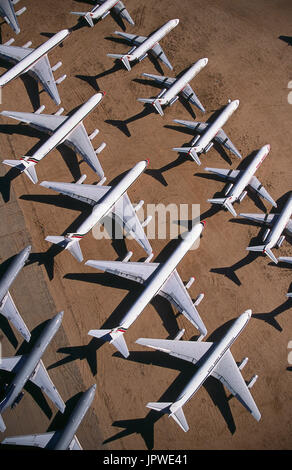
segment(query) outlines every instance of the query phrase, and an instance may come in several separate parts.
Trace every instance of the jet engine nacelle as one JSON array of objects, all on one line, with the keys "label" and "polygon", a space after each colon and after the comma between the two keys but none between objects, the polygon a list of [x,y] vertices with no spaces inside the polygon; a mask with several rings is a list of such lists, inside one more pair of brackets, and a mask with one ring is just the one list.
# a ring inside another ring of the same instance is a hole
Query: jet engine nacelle
[{"label": "jet engine nacelle", "polygon": [[195,279],[192,275],[189,280],[185,287],[186,287],[187,291],[189,289],[195,280]]},{"label": "jet engine nacelle", "polygon": [[258,375],[255,374],[247,384],[247,386],[250,390],[252,388],[258,378]]},{"label": "jet engine nacelle", "polygon": [[247,193],[247,191],[243,191],[241,195],[239,197],[239,202],[243,202],[242,201],[246,195]]},{"label": "jet engine nacelle", "polygon": [[140,62],[145,59],[148,55],[147,53],[147,51],[144,55],[139,58],[138,59],[139,63]]},{"label": "jet engine nacelle", "polygon": [[144,200],[140,200],[138,204],[135,206],[134,211],[136,212],[140,210],[140,209],[144,204]]},{"label": "jet engine nacelle", "polygon": [[197,306],[200,304],[204,297],[204,293],[200,293],[196,299],[193,305],[196,307]]},{"label": "jet engine nacelle", "polygon": [[21,392],[16,398],[15,400],[11,406],[11,408],[14,408],[20,401],[23,397],[24,396],[24,392]]},{"label": "jet engine nacelle", "polygon": [[87,177],[87,175],[85,174],[81,176],[75,183],[76,184],[82,184],[85,180]]},{"label": "jet engine nacelle", "polygon": [[143,228],[147,226],[150,222],[152,220],[152,216],[151,215],[147,217],[142,224],[141,224]]},{"label": "jet engine nacelle", "polygon": [[146,263],[150,262],[154,255],[154,253],[151,253],[145,260],[144,262]]},{"label": "jet engine nacelle", "polygon": [[161,97],[167,90],[167,88],[165,88],[158,94],[157,99]]},{"label": "jet engine nacelle", "polygon": [[267,238],[270,232],[270,228],[267,228],[264,233],[263,237],[263,241],[265,241]]},{"label": "jet engine nacelle", "polygon": [[238,366],[239,370],[242,370],[244,368],[248,361],[248,357],[245,357]]},{"label": "jet engine nacelle", "polygon": [[169,103],[170,106],[172,106],[179,98],[178,94],[177,96],[171,99]]},{"label": "jet engine nacelle", "polygon": [[200,135],[197,135],[191,142],[191,146],[194,146],[196,144],[200,137]]},{"label": "jet engine nacelle", "polygon": [[173,340],[180,340],[185,332],[185,329],[180,329],[182,330],[179,330],[175,337],[174,336]]},{"label": "jet engine nacelle", "polygon": [[277,243],[277,247],[280,248],[285,239],[285,237],[283,234],[279,239]]},{"label": "jet engine nacelle", "polygon": [[132,251],[128,251],[128,252],[125,257],[122,261],[124,262],[128,262],[129,261],[133,254],[133,253]]},{"label": "jet engine nacelle", "polygon": [[231,190],[233,186],[233,183],[230,183],[227,188],[225,192],[225,196],[228,195]]},{"label": "jet engine nacelle", "polygon": [[62,62],[60,61],[58,62],[52,67],[52,71],[54,72],[59,69],[62,65]]},{"label": "jet engine nacelle", "polygon": [[213,142],[209,142],[209,143],[205,148],[203,151],[203,153],[207,154],[206,153],[213,147]]},{"label": "jet engine nacelle", "polygon": [[108,16],[110,12],[110,10],[108,10],[108,11],[104,13],[101,17],[102,20]]}]

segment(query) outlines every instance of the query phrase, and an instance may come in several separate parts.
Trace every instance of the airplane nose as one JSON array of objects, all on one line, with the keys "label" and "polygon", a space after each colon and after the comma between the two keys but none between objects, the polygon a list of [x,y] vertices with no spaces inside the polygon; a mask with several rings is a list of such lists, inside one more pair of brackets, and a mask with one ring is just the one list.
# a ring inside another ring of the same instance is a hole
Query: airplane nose
[{"label": "airplane nose", "polygon": [[250,319],[252,315],[252,310],[251,309],[247,309],[249,310],[245,310],[247,311],[245,312],[248,316]]}]

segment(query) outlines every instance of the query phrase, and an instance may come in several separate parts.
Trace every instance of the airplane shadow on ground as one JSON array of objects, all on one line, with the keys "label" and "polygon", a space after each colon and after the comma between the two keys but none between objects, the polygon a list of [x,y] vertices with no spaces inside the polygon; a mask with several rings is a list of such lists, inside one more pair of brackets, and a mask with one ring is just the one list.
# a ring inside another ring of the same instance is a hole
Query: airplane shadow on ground
[{"label": "airplane shadow on ground", "polygon": [[[132,351],[129,357],[125,359],[117,352],[114,355],[128,361],[139,363],[148,364],[152,366],[163,367],[179,371],[179,375],[169,387],[157,401],[162,402],[171,402],[175,401],[186,385],[192,378],[198,367],[185,361],[167,355],[159,351]],[[116,421],[112,423],[113,426],[123,428],[124,429],[104,441],[103,445],[132,434],[140,434],[148,450],[152,450],[154,446],[154,425],[159,419],[163,418],[163,413],[151,410],[144,418],[142,418]],[[235,434],[236,426],[231,411],[229,403],[231,397],[226,395],[223,385],[217,380],[210,376],[203,385],[214,405],[217,406],[231,434]],[[230,327],[234,320],[232,320],[219,327],[208,339],[208,341],[218,341]],[[156,397],[153,397],[153,401],[156,401]],[[196,399],[197,398],[193,398],[193,403]]]},{"label": "airplane shadow on ground", "polygon": [[105,120],[105,124],[106,123],[118,128],[122,132],[128,137],[132,136],[131,135],[128,125],[129,124],[145,117],[153,113],[153,111],[152,106],[146,103],[145,107],[142,111],[131,117],[125,120]]},{"label": "airplane shadow on ground", "polygon": [[253,313],[252,317],[257,319],[262,320],[269,324],[279,331],[281,332],[282,328],[278,321],[277,321],[275,317],[276,317],[287,310],[291,309],[292,307],[292,298],[286,298],[286,300],[280,305],[274,309],[269,312],[265,313]]},{"label": "airplane shadow on ground", "polygon": [[292,36],[288,36],[282,35],[277,38],[287,43],[288,46],[292,46]]}]

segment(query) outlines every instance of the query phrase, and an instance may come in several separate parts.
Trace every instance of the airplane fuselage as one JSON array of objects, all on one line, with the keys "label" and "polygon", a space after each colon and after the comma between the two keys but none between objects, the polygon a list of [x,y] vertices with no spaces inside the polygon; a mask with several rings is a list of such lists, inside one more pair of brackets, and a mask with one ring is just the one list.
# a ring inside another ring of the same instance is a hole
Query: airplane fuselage
[{"label": "airplane fuselage", "polygon": [[213,123],[209,125],[207,129],[203,134],[197,141],[194,148],[197,153],[203,152],[205,148],[212,140],[234,112],[238,108],[239,104],[239,100],[234,100],[226,106],[224,110],[220,114],[214,121]]},{"label": "airplane fuselage", "polygon": [[48,323],[29,354],[20,359],[20,363],[16,366],[21,366],[20,370],[16,374],[8,388],[5,398],[0,402],[0,413],[15,403],[15,401],[21,392],[26,383],[34,373],[42,356],[61,324],[63,316],[63,312],[61,312],[53,318]]},{"label": "airplane fuselage", "polygon": [[280,237],[291,217],[292,213],[292,196],[290,196],[278,218],[274,224],[273,227],[269,233],[267,238],[265,242],[268,247],[269,248],[273,248],[277,243]]},{"label": "airplane fuselage", "polygon": [[210,375],[224,355],[229,349],[240,334],[247,324],[251,317],[251,311],[249,310],[239,316],[224,336],[217,344],[213,344],[203,357],[201,358],[202,364],[196,372],[193,377],[180,394],[175,402],[171,405],[170,410],[174,412],[188,402],[201,386]]},{"label": "airplane fuselage", "polygon": [[[0,78],[0,87],[5,85],[22,74],[30,71],[33,66],[48,53],[58,45],[65,40],[70,33],[69,29],[64,29],[56,34],[46,42],[35,49],[28,55],[17,63],[9,70],[3,74]],[[2,55],[8,58],[9,56],[9,47],[11,46],[0,45],[0,56]],[[14,62],[13,58],[10,60]]]},{"label": "airplane fuselage", "polygon": [[114,7],[118,2],[120,0],[106,0],[106,1],[101,4],[102,5],[97,5],[91,10],[90,15],[93,19],[97,19],[101,18],[104,14]]},{"label": "airplane fuselage", "polygon": [[0,280],[0,306],[10,287],[13,282],[24,265],[29,256],[30,251],[32,246],[28,246],[19,253],[10,264],[8,268]]}]

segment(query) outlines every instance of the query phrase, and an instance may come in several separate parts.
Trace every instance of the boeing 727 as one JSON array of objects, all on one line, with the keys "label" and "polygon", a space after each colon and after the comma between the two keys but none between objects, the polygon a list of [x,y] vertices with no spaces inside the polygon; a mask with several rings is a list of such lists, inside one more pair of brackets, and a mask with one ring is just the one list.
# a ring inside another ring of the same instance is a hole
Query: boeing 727
[{"label": "boeing 727", "polygon": [[271,250],[276,246],[280,248],[286,236],[281,234],[285,231],[291,236],[292,234],[292,194],[288,199],[280,214],[254,214],[240,213],[239,215],[247,219],[267,225],[270,227],[265,232],[263,238],[264,245],[246,247],[246,249],[250,251],[262,252],[265,254],[273,261],[277,264],[279,262]]},{"label": "boeing 727", "polygon": [[19,16],[26,11],[26,7],[24,7],[19,10],[15,12],[14,7],[19,1],[20,0],[0,0],[0,16],[4,18],[8,25],[10,25],[16,34],[20,34],[20,28],[17,20],[17,16]]},{"label": "boeing 727", "polygon": [[265,199],[275,207],[277,207],[277,205],[264,187],[254,175],[256,171],[262,163],[270,151],[270,145],[264,145],[257,153],[252,161],[245,170],[235,170],[211,168],[205,168],[205,170],[211,172],[232,182],[232,183],[228,185],[225,195],[226,197],[222,198],[208,199],[207,201],[213,204],[219,204],[228,210],[234,216],[238,215],[233,207],[233,203],[237,201],[241,202],[247,194],[246,187],[249,186],[263,198]]},{"label": "boeing 727", "polygon": [[71,11],[71,14],[78,15],[76,16],[84,17],[88,23],[91,27],[95,26],[93,20],[104,19],[111,11],[112,8],[114,12],[119,15],[124,19],[128,21],[132,25],[134,25],[134,22],[130,15],[126,9],[124,4],[122,1],[112,0],[98,0],[98,4],[89,12],[75,12]]},{"label": "boeing 727", "polygon": [[131,69],[130,62],[138,61],[140,62],[147,57],[149,51],[155,58],[156,58],[162,61],[166,66],[172,70],[173,68],[159,44],[160,40],[175,27],[178,25],[179,21],[178,19],[174,19],[169,21],[153,33],[147,37],[117,31],[113,34],[116,34],[122,38],[130,42],[133,46],[127,54],[115,54],[109,53],[106,55],[115,59],[120,59],[128,71],[132,70]]},{"label": "boeing 727", "polygon": [[16,356],[8,358],[1,358],[0,365],[1,370],[12,372],[14,377],[9,385],[4,389],[4,396],[0,397],[0,431],[3,432],[6,428],[3,419],[1,415],[7,408],[16,406],[23,396],[22,388],[23,389],[28,380],[43,390],[61,412],[63,413],[65,409],[65,405],[63,401],[51,380],[41,359],[47,347],[55,335],[61,324],[63,316],[63,312],[59,312],[56,316],[51,319],[45,327],[29,354],[21,356]]},{"label": "boeing 727", "polygon": [[116,220],[123,226],[125,231],[130,234],[149,255],[152,253],[152,249],[143,229],[151,219],[150,215],[141,225],[136,213],[142,206],[145,201],[141,201],[134,209],[126,192],[142,173],[146,167],[149,161],[141,161],[134,166],[122,179],[116,186],[88,185],[82,184],[85,175],[76,183],[60,183],[43,181],[41,185],[48,188],[82,201],[93,206],[92,213],[81,225],[75,233],[68,233],[64,236],[50,236],[46,237],[47,241],[54,243],[70,251],[73,256],[80,262],[84,259],[79,244],[80,240],[99,222],[107,215],[113,214]]},{"label": "boeing 727", "polygon": [[3,163],[10,166],[15,167],[21,172],[25,173],[33,183],[37,183],[38,179],[36,174],[35,165],[52,150],[59,145],[63,143],[71,147],[82,156],[86,162],[101,179],[105,176],[97,156],[104,147],[104,143],[95,151],[92,146],[91,141],[99,132],[97,128],[89,137],[82,121],[101,101],[105,93],[101,92],[94,95],[76,111],[70,116],[60,116],[64,109],[62,108],[53,115],[41,114],[44,109],[44,105],[34,113],[6,111],[1,112],[0,114],[22,122],[28,123],[33,127],[39,130],[47,132],[51,135],[47,141],[39,147],[37,151],[31,156],[24,156],[19,160],[4,160]]},{"label": "boeing 727", "polygon": [[24,46],[20,47],[10,46],[14,40],[9,40],[6,44],[0,45],[0,57],[4,58],[15,65],[6,72],[0,77],[0,87],[2,87],[16,78],[25,73],[32,75],[35,78],[41,83],[45,90],[58,106],[61,102],[57,87],[66,77],[66,75],[64,75],[57,80],[55,80],[53,74],[62,64],[62,62],[58,62],[55,66],[51,67],[48,57],[48,53],[66,39],[70,33],[68,29],[64,29],[56,34],[47,41],[35,49],[30,48],[31,42],[26,43]]},{"label": "boeing 727", "polygon": [[220,144],[230,151],[236,156],[241,159],[242,157],[237,149],[222,129],[223,126],[238,107],[239,105],[239,100],[229,102],[229,103],[212,123],[206,123],[190,121],[180,120],[175,119],[174,122],[185,126],[195,131],[198,135],[191,141],[191,147],[185,147],[173,148],[172,150],[182,153],[187,153],[199,166],[201,162],[198,155],[202,153],[206,153],[213,147],[213,140]]},{"label": "boeing 727", "polygon": [[165,263],[151,263],[146,260],[145,262],[109,261],[101,261],[89,260],[85,264],[100,270],[126,278],[144,284],[145,288],[141,294],[123,318],[119,326],[112,329],[108,329],[90,330],[88,334],[95,337],[108,341],[115,346],[124,357],[129,357],[129,352],[123,335],[142,312],[154,296],[158,294],[164,297],[172,303],[200,332],[203,337],[207,334],[206,328],[196,308],[204,297],[204,294],[199,294],[194,304],[187,291],[195,279],[191,277],[188,283],[185,287],[181,279],[176,270],[177,265],[200,236],[206,222],[197,224],[187,234]]},{"label": "boeing 727", "polygon": [[178,100],[180,92],[186,100],[199,108],[203,113],[205,110],[189,83],[208,63],[207,57],[199,60],[194,64],[179,78],[171,78],[144,73],[141,75],[154,80],[155,82],[164,87],[163,89],[156,98],[138,98],[139,102],[152,104],[158,113],[162,116],[164,115],[162,108],[162,106],[173,105]]},{"label": "boeing 727", "polygon": [[136,341],[138,344],[159,350],[177,358],[194,363],[199,363],[199,367],[188,384],[187,384],[174,402],[151,402],[147,404],[147,407],[166,414],[174,419],[177,424],[186,432],[190,430],[182,408],[193,396],[203,384],[208,377],[212,376],[221,381],[252,415],[259,422],[261,415],[249,390],[254,384],[258,377],[256,374],[247,385],[240,372],[247,363],[248,358],[244,358],[241,363],[237,365],[230,351],[231,346],[246,326],[250,319],[252,314],[251,310],[247,310],[236,319],[228,331],[218,343],[155,339],[141,338]]}]

